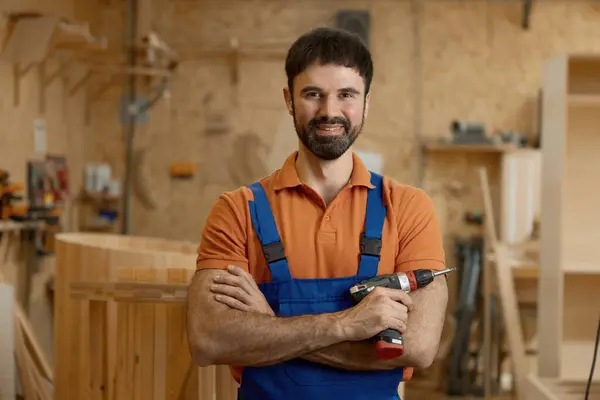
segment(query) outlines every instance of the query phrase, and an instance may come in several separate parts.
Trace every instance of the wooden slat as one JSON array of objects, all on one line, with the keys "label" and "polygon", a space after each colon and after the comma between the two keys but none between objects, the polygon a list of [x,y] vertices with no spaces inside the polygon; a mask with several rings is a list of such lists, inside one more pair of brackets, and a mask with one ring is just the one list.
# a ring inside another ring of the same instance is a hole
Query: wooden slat
[{"label": "wooden slat", "polygon": [[[57,238],[57,262],[62,262],[63,266],[57,267],[56,286],[62,297],[57,300],[57,319],[67,326],[79,326],[79,335],[69,337],[69,341],[57,340],[56,352],[67,362],[56,364],[56,397],[67,400],[83,398],[121,400],[227,400],[236,398],[237,387],[227,367],[210,367],[200,370],[191,360],[187,341],[185,304],[188,283],[195,270],[196,244],[105,234],[59,234]],[[76,371],[79,383],[67,378]]]}]

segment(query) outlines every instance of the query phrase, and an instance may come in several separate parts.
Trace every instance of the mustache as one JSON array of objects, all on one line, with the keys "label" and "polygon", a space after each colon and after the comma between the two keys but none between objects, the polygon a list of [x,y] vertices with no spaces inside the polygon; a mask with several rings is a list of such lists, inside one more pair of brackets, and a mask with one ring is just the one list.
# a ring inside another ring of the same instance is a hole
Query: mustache
[{"label": "mustache", "polygon": [[344,118],[340,117],[331,117],[333,118],[325,117],[319,117],[321,118],[312,119],[308,125],[312,130],[316,130],[318,125],[325,124],[333,125],[338,124],[343,126],[346,132],[348,132],[350,128],[350,122]]}]

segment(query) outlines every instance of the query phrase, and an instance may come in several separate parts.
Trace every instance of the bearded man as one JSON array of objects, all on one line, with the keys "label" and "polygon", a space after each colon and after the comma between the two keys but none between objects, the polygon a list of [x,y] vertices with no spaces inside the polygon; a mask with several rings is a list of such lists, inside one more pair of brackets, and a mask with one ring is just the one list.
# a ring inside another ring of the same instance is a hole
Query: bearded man
[{"label": "bearded man", "polygon": [[[409,379],[414,368],[426,368],[431,364],[437,352],[445,315],[448,293],[445,279],[438,279],[428,286],[410,294],[391,288],[376,288],[357,305],[350,303],[348,289],[359,281],[378,275],[422,269],[440,270],[446,268],[442,239],[432,201],[424,191],[369,171],[352,149],[368,115],[373,67],[370,52],[356,35],[337,29],[317,28],[299,37],[290,47],[285,63],[287,84],[283,91],[285,104],[293,121],[299,140],[299,149],[289,156],[281,168],[257,182],[223,194],[216,201],[206,221],[198,250],[197,271],[190,285],[188,299],[188,336],[192,357],[198,365],[229,365],[239,385],[238,396],[242,400],[299,399],[322,400],[386,400],[399,399],[397,388],[401,381]],[[378,359],[371,338],[387,329],[395,329],[404,336],[405,350],[404,355],[391,359]]]}]

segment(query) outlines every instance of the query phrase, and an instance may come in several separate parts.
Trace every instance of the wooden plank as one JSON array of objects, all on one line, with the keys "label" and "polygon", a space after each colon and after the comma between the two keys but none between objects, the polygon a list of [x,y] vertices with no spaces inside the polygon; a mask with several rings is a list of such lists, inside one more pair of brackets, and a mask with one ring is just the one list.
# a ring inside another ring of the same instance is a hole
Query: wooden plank
[{"label": "wooden plank", "polygon": [[540,225],[540,255],[538,317],[538,332],[544,332],[539,336],[538,373],[540,377],[558,377],[560,373],[560,351],[556,351],[561,347],[562,327],[563,279],[561,270],[562,248],[561,242],[563,225],[562,221],[563,199],[564,195],[562,184],[564,178],[565,158],[566,104],[567,84],[567,58],[557,55],[546,62],[543,73],[542,124],[542,173],[541,207],[542,211]]},{"label": "wooden plank", "polygon": [[14,300],[15,292],[12,286],[4,283],[0,283],[0,399],[15,399],[15,384],[16,375],[14,359],[14,354],[15,350],[14,343],[15,334],[14,329]]},{"label": "wooden plank", "polygon": [[426,152],[449,152],[472,153],[498,153],[498,154],[517,150],[518,149],[515,145],[501,144],[457,144],[438,142],[430,142],[423,145]]},{"label": "wooden plank", "polygon": [[[586,383],[563,381],[558,379],[548,378],[542,378],[532,375],[528,377],[526,389],[527,400],[585,400]],[[593,384],[590,389],[590,399],[594,399],[600,396],[600,384]]]},{"label": "wooden plank", "polygon": [[[56,393],[64,394],[65,399],[89,398],[94,399],[153,399],[160,400],[170,398],[170,388],[181,385],[184,373],[180,371],[187,367],[190,361],[184,325],[181,320],[185,306],[181,298],[170,307],[159,303],[161,295],[158,289],[184,289],[194,270],[195,250],[187,244],[148,240],[149,244],[142,239],[113,235],[87,234],[62,234],[57,236],[57,260],[68,260],[64,270],[57,269],[56,283],[63,291],[59,313],[61,321],[79,326],[79,334],[68,343],[61,341],[57,343],[57,350],[70,364],[57,365]],[[140,293],[147,298],[146,302],[119,302],[119,292],[125,298],[133,298]],[[80,384],[64,378],[75,370],[79,371]],[[168,270],[178,271],[179,281],[170,284]],[[150,250],[153,243],[169,249],[165,251]],[[74,313],[64,313],[69,306],[79,310]],[[171,331],[169,335],[157,335],[156,331]],[[67,258],[68,253],[75,253],[77,257]],[[170,372],[174,377],[169,382]]]},{"label": "wooden plank", "polygon": [[486,240],[490,242],[491,248],[495,255],[495,276],[499,289],[499,295],[504,321],[504,328],[508,337],[510,355],[513,374],[513,380],[516,390],[517,398],[525,400],[524,387],[527,374],[526,368],[525,349],[514,280],[511,267],[508,248],[498,240],[495,227],[494,214],[486,169],[480,168],[479,173],[485,212],[485,218]]}]

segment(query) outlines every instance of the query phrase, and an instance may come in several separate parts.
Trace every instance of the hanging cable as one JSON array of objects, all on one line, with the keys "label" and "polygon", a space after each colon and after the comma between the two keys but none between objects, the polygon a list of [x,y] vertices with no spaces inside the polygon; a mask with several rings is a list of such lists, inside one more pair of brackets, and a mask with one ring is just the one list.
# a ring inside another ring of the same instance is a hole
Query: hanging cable
[{"label": "hanging cable", "polygon": [[588,380],[585,395],[585,400],[589,400],[589,395],[593,378],[596,362],[597,357],[598,353],[598,349],[600,340],[600,320],[599,318],[598,324],[598,328],[596,336],[594,351],[593,357],[592,364]]}]

